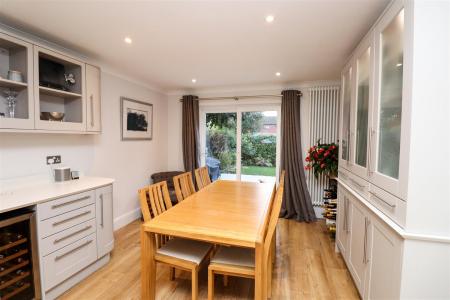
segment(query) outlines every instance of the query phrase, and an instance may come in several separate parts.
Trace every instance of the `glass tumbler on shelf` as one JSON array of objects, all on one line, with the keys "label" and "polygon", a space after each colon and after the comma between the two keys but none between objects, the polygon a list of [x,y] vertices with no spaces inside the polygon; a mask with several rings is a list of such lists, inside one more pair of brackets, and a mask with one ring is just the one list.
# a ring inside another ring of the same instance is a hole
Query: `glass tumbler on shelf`
[{"label": "glass tumbler on shelf", "polygon": [[11,118],[15,118],[15,114],[16,100],[18,93],[18,92],[9,89],[4,91],[5,98],[8,109],[8,117]]}]

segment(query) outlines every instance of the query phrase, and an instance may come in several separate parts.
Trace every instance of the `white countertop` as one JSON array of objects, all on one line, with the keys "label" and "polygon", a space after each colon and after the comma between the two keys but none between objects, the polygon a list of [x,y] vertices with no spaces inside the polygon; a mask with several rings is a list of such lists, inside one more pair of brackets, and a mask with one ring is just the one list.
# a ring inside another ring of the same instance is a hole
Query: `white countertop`
[{"label": "white countertop", "polygon": [[34,205],[58,198],[74,194],[112,184],[115,179],[98,177],[81,177],[80,179],[61,182],[31,182],[26,185],[22,184],[19,186],[8,188],[9,189],[2,188],[0,194],[0,213],[20,208]]}]

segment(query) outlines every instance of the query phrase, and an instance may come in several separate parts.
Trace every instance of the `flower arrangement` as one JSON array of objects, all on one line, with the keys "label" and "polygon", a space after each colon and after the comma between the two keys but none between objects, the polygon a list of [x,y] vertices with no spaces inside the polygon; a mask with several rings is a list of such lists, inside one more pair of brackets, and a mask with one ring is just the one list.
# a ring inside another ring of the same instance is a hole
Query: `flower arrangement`
[{"label": "flower arrangement", "polygon": [[305,166],[305,170],[313,170],[315,176],[317,177],[322,173],[328,176],[336,176],[338,168],[338,145],[334,143],[326,144],[321,144],[319,139],[316,145],[312,147],[308,150],[308,154],[305,160],[308,164]]}]

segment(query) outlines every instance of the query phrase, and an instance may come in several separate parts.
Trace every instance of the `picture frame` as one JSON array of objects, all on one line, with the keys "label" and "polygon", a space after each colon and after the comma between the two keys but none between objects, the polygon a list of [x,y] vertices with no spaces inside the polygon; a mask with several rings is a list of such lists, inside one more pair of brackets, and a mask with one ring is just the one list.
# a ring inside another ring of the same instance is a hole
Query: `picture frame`
[{"label": "picture frame", "polygon": [[146,102],[136,100],[125,97],[120,97],[121,107],[121,141],[142,140],[152,140],[153,136],[153,104]]}]

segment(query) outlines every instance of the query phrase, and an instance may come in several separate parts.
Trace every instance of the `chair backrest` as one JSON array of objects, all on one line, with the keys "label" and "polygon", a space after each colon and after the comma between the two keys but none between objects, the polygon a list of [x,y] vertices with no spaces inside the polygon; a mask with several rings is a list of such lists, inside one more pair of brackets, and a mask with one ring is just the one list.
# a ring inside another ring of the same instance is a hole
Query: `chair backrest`
[{"label": "chair backrest", "polygon": [[280,183],[276,192],[273,203],[272,208],[270,212],[270,216],[269,221],[267,227],[266,234],[264,238],[264,262],[268,257],[270,248],[272,240],[276,227],[278,221],[281,208],[283,195],[284,191],[284,177],[285,175],[283,170],[280,179]]},{"label": "chair backrest", "polygon": [[156,216],[157,216],[173,206],[170,199],[166,180],[158,183],[153,184],[139,190],[139,196],[141,209],[143,216],[145,222],[149,221]]},{"label": "chair backrest", "polygon": [[[146,187],[139,190],[139,196],[141,209],[143,216],[145,222],[149,221],[153,218],[161,214],[172,207],[170,196],[168,190],[167,181],[163,181],[151,185]],[[169,236],[159,235],[159,233],[156,237],[156,247],[159,248],[163,245],[169,240]]]},{"label": "chair backrest", "polygon": [[192,174],[191,172],[187,172],[173,177],[173,180],[176,194],[178,202],[182,201],[189,196],[195,193],[195,189],[192,178]]},{"label": "chair backrest", "polygon": [[199,190],[208,185],[211,184],[211,181],[209,176],[208,169],[205,165],[204,167],[201,167],[195,170],[195,177],[198,189]]}]

